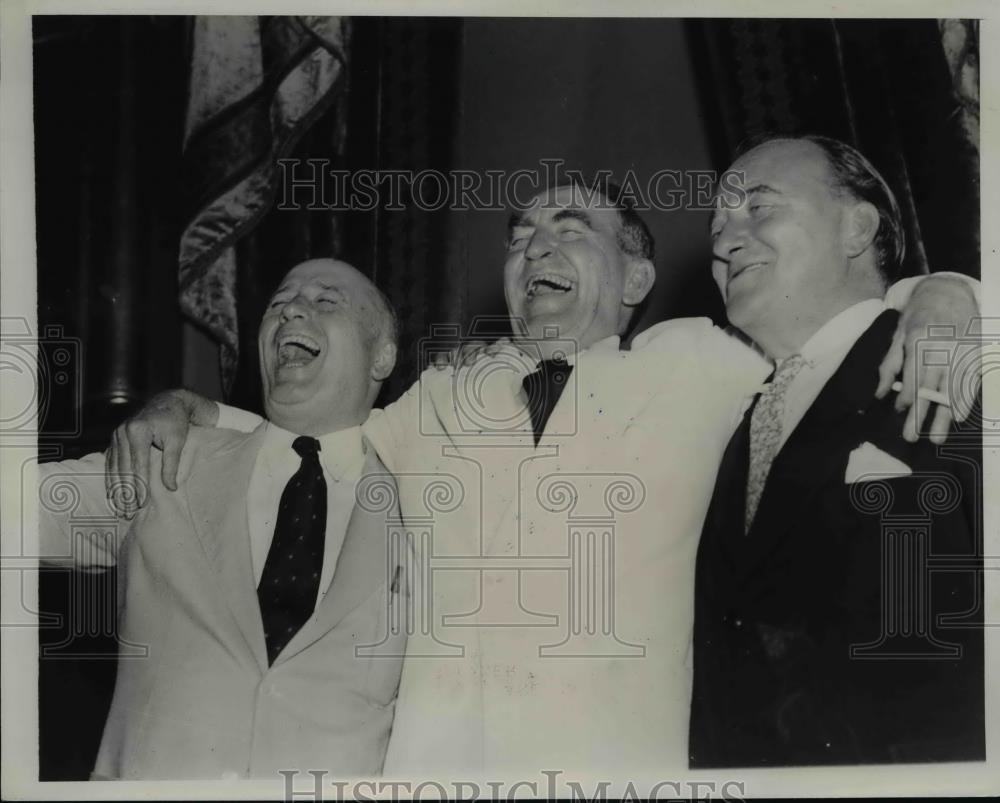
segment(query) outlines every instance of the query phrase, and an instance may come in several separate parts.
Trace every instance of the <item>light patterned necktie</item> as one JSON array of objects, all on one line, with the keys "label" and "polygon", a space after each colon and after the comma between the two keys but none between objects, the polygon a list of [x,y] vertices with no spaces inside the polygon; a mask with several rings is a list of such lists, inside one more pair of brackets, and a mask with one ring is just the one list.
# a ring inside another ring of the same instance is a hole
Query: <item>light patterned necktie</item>
[{"label": "light patterned necktie", "polygon": [[807,362],[801,355],[796,354],[787,358],[777,367],[773,379],[764,389],[753,410],[750,427],[750,459],[746,498],[745,531],[749,532],[772,464],[777,453],[782,433],[782,423],[787,389]]}]

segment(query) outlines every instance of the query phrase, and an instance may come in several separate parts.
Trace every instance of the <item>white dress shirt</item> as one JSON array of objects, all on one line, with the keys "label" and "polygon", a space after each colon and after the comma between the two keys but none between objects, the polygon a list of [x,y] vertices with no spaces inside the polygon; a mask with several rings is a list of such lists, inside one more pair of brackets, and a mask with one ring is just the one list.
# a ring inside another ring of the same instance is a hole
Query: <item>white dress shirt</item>
[{"label": "white dress shirt", "polygon": [[[253,467],[247,500],[247,509],[252,561],[255,584],[259,584],[273,537],[277,513],[281,496],[288,481],[301,465],[302,459],[291,447],[297,435],[265,421],[264,438]],[[319,458],[327,488],[327,512],[325,542],[317,604],[321,601],[331,583],[355,502],[355,490],[364,465],[364,453],[360,425],[318,437],[321,447]]]}]

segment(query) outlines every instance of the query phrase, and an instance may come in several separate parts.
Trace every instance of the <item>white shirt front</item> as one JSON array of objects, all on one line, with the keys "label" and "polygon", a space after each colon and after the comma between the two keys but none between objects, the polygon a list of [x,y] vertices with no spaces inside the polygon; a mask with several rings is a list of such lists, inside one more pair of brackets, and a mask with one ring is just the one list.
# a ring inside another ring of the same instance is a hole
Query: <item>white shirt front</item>
[{"label": "white shirt front", "polygon": [[[255,584],[259,584],[273,536],[280,499],[288,481],[300,467],[302,460],[291,446],[297,435],[265,421],[264,438],[253,467],[247,500],[247,509],[252,562]],[[364,465],[364,452],[360,425],[324,435],[318,439],[321,447],[319,457],[327,487],[327,512],[325,545],[317,604],[321,601],[331,583],[355,502],[355,490]]]}]

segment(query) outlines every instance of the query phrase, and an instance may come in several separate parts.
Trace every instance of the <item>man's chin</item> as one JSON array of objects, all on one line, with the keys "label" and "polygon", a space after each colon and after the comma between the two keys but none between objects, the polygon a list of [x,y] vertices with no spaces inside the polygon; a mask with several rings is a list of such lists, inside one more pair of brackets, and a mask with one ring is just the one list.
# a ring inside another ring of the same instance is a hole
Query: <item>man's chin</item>
[{"label": "man's chin", "polygon": [[578,322],[572,308],[561,310],[533,310],[529,308],[526,313],[525,320],[530,337],[534,339],[546,339],[567,337],[578,329]]},{"label": "man's chin", "polygon": [[316,373],[315,367],[311,364],[299,366],[284,366],[276,370],[269,384],[268,393],[268,398],[279,404],[293,404],[308,400],[315,394],[312,384]]}]

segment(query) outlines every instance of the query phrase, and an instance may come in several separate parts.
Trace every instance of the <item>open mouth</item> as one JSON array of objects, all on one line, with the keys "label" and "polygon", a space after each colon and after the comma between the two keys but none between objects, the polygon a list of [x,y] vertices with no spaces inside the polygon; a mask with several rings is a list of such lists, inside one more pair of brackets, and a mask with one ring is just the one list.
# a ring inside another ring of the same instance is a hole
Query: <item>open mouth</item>
[{"label": "open mouth", "polygon": [[277,345],[277,362],[279,367],[301,367],[313,361],[320,353],[321,349],[319,344],[308,336],[300,334],[286,334],[278,338]]},{"label": "open mouth", "polygon": [[526,287],[526,295],[528,299],[545,295],[569,293],[573,288],[574,284],[571,280],[554,273],[543,273],[532,276],[528,281]]}]

